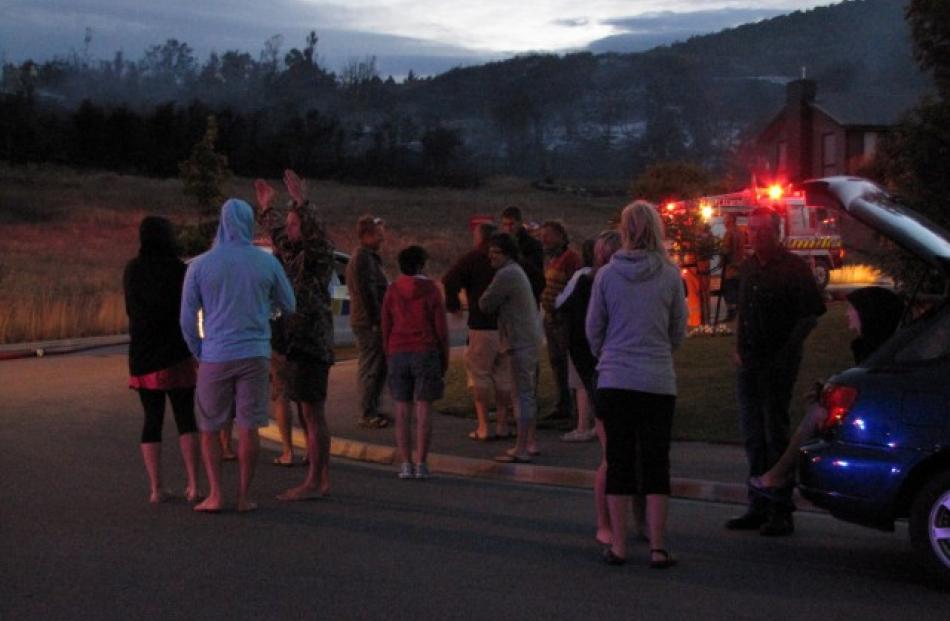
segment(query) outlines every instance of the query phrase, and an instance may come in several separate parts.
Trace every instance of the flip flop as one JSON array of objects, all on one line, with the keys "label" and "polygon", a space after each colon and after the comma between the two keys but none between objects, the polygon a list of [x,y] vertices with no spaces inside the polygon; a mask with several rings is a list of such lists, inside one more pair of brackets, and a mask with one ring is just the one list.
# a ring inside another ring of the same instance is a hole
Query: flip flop
[{"label": "flip flop", "polygon": [[289,467],[293,467],[295,464],[292,458],[288,463],[284,461],[279,457],[273,458],[272,464],[276,466]]},{"label": "flip flop", "polygon": [[657,560],[650,560],[649,565],[650,569],[667,569],[676,565],[677,561],[666,549],[651,549],[650,551],[651,555],[656,554],[663,557]]},{"label": "flip flop", "polygon": [[[536,449],[528,449],[526,454],[530,457],[537,457],[541,455],[541,451]],[[514,455],[514,448],[505,450],[505,454]]]},{"label": "flip flop", "polygon": [[483,437],[478,435],[477,431],[472,431],[468,433],[468,438],[475,441],[482,442],[488,442],[497,440],[500,437],[495,434],[490,434]]},{"label": "flip flop", "polygon": [[506,453],[505,454],[499,455],[494,458],[494,461],[500,463],[523,464],[532,463],[530,457],[523,457],[516,455],[510,455]]}]

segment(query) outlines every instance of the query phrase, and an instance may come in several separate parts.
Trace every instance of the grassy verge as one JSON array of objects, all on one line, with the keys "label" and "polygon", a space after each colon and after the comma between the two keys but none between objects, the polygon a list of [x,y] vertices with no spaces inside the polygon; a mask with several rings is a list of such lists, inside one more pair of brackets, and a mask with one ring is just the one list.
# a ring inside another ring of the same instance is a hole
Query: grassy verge
[{"label": "grassy verge", "polygon": [[[127,329],[121,290],[123,264],[137,252],[137,225],[145,214],[163,215],[178,223],[195,222],[195,209],[183,195],[179,181],[45,167],[16,168],[0,165],[0,343],[7,343],[120,333]],[[347,252],[355,246],[355,222],[361,214],[372,213],[387,220],[387,239],[382,250],[385,270],[394,278],[397,252],[408,244],[422,244],[430,253],[429,273],[437,277],[471,244],[467,223],[473,214],[498,214],[506,205],[520,205],[529,220],[563,219],[575,241],[595,235],[624,201],[618,198],[587,198],[535,190],[526,179],[495,178],[474,190],[423,188],[407,190],[343,185],[329,181],[312,182],[310,195],[324,216],[329,235],[337,247]],[[225,191],[228,195],[253,199],[252,179],[233,179]],[[276,187],[282,187],[280,180],[272,180]]]},{"label": "grassy verge", "polygon": [[[735,393],[735,370],[732,360],[735,343],[735,336],[701,337],[689,338],[675,356],[678,390],[677,404],[673,431],[675,439],[735,443],[741,442]],[[805,409],[801,398],[815,381],[851,366],[852,358],[849,346],[851,337],[846,328],[845,306],[844,302],[831,302],[827,314],[821,318],[816,329],[808,339],[792,405],[793,424],[797,424]],[[436,404],[437,409],[449,414],[474,418],[471,398],[465,384],[465,374],[461,361],[453,361],[446,380],[445,398]],[[540,412],[545,412],[554,405],[554,392],[549,365],[542,361],[539,394]]]}]

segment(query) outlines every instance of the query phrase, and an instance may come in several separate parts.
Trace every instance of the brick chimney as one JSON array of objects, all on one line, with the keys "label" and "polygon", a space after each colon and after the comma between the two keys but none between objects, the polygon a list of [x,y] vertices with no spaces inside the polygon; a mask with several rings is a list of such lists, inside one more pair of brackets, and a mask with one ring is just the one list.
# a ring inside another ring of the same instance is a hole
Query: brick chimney
[{"label": "brick chimney", "polygon": [[788,176],[790,182],[799,182],[814,176],[813,159],[813,137],[812,124],[813,114],[812,105],[815,101],[817,86],[815,81],[804,78],[787,83],[786,104],[785,108]]}]

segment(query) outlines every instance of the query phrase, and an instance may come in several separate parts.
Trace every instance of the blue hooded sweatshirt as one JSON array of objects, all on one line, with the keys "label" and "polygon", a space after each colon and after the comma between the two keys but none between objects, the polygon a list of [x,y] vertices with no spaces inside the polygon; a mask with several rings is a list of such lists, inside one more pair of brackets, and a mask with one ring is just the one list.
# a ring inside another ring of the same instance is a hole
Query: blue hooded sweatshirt
[{"label": "blue hooded sweatshirt", "polygon": [[[192,261],[186,272],[180,314],[181,329],[190,351],[200,362],[223,362],[247,358],[270,356],[270,317],[274,307],[289,315],[295,311],[295,297],[284,270],[275,257],[253,246],[254,215],[251,206],[239,199],[229,199],[222,206],[219,226],[212,248]],[[203,339],[198,335],[198,309],[203,313]]]}]

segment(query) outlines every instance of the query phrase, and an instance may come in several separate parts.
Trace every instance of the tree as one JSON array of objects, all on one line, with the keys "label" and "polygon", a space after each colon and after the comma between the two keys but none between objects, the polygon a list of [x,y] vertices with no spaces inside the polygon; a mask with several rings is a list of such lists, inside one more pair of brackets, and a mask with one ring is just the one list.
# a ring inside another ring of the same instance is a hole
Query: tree
[{"label": "tree", "polygon": [[950,3],[945,0],[911,0],[906,9],[905,16],[910,26],[914,45],[914,56],[922,68],[932,72],[942,99],[946,101],[950,99]]},{"label": "tree", "polygon": [[223,199],[222,185],[230,176],[227,158],[214,150],[219,130],[215,115],[208,115],[206,131],[200,141],[194,145],[190,157],[179,164],[180,178],[183,182],[185,194],[194,198],[198,206],[200,216],[213,215],[216,209]]},{"label": "tree", "polygon": [[922,67],[933,71],[939,94],[938,99],[926,99],[906,115],[899,125],[882,140],[874,161],[866,172],[880,179],[908,205],[946,226],[950,224],[950,214],[945,207],[950,193],[950,4],[943,0],[912,0],[907,9],[906,16],[911,28],[914,39],[915,56]]},{"label": "tree", "polygon": [[637,198],[642,198],[656,203],[694,198],[707,194],[719,193],[722,189],[718,182],[702,167],[694,163],[683,161],[669,161],[652,165],[636,178],[631,187],[631,194]]}]

